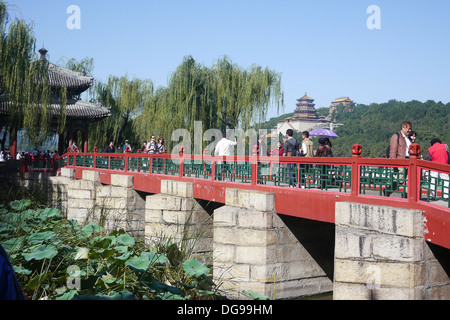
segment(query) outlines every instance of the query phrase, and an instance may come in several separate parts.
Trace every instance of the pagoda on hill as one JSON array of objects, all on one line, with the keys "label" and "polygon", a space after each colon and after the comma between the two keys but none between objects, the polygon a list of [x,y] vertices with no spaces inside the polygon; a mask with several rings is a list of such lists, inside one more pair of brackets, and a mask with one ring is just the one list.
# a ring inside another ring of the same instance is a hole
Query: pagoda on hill
[{"label": "pagoda on hill", "polygon": [[318,119],[315,108],[314,100],[309,97],[308,96],[306,92],[305,91],[305,95],[301,98],[297,100],[296,109],[295,109],[293,118],[312,119]]},{"label": "pagoda on hill", "polygon": [[297,100],[296,108],[293,116],[280,121],[277,126],[277,130],[278,134],[286,135],[286,131],[291,128],[295,132],[311,131],[315,129],[322,128],[329,128],[331,123],[332,122],[322,117],[318,117],[315,107],[314,100],[305,93],[303,97]]},{"label": "pagoda on hill", "polygon": [[[60,155],[66,152],[67,148],[72,145],[72,142],[77,139],[79,132],[81,132],[81,141],[77,141],[78,145],[79,151],[88,152],[88,134],[89,124],[106,118],[110,116],[111,112],[110,108],[97,104],[82,101],[79,97],[84,92],[94,85],[94,78],[85,75],[84,73],[72,71],[58,66],[47,61],[49,82],[53,93],[53,101],[50,106],[53,119],[52,126],[56,128],[63,106],[59,97],[62,88],[66,88],[67,95],[66,112],[66,124],[64,132],[59,135],[58,152]],[[7,117],[9,114],[9,103],[4,97],[0,97],[0,117]],[[17,149],[17,132],[14,137],[10,137],[10,151],[11,155],[15,160]],[[46,55],[48,51],[43,48],[39,50],[41,60],[47,60]]]}]

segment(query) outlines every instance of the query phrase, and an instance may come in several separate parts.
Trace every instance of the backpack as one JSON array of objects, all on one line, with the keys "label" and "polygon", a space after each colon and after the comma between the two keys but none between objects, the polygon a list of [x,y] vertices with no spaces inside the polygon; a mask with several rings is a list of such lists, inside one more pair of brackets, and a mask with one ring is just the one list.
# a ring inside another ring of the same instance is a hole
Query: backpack
[{"label": "backpack", "polygon": [[[296,157],[300,156],[300,144],[298,140],[294,138],[290,139],[288,139],[285,143],[285,153],[286,153],[288,157]],[[294,146],[291,142],[295,143]]]},{"label": "backpack", "polygon": [[[386,150],[386,158],[390,158],[390,144],[389,144]],[[400,135],[400,133],[396,133],[398,139],[397,143],[399,143]]]}]

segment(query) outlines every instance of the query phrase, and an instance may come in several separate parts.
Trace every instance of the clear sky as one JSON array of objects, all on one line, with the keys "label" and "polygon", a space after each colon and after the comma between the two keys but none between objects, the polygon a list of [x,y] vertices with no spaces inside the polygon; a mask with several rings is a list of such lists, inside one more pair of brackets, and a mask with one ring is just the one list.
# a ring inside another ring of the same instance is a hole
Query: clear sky
[{"label": "clear sky", "polygon": [[[335,98],[347,96],[357,103],[369,104],[386,102],[391,99],[450,102],[450,0],[419,1],[415,0],[275,0],[135,0],[121,1],[109,0],[6,0],[19,8],[11,8],[11,14],[33,22],[38,48],[45,46],[52,62],[57,63],[63,57],[81,59],[89,57],[95,60],[94,77],[99,80],[106,80],[109,75],[137,77],[152,80],[156,86],[167,86],[167,78],[188,54],[198,62],[210,67],[219,58],[225,55],[244,69],[255,64],[281,72],[286,107],[280,113],[294,112],[296,101],[306,93],[315,100],[316,108],[328,107]],[[80,7],[80,29],[69,29],[66,21],[73,15],[66,11],[71,4]],[[370,5],[376,5],[381,10],[378,20],[373,11],[366,13]],[[366,25],[368,20],[379,25],[380,29],[371,29]],[[276,109],[270,109],[269,117],[277,116]]]}]

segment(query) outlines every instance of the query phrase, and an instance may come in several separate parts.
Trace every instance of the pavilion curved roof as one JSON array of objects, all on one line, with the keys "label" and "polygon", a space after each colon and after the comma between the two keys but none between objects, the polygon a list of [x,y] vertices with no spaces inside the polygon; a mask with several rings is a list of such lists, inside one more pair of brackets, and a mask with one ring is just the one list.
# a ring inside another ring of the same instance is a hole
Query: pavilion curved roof
[{"label": "pavilion curved roof", "polygon": [[[68,99],[66,105],[66,119],[71,120],[84,120],[95,121],[103,119],[109,117],[111,114],[111,109],[100,104],[94,104],[89,102],[85,102],[81,100]],[[0,114],[5,116],[9,115],[11,106],[13,107],[12,103],[0,96]],[[58,101],[55,101],[49,105],[51,115],[55,118],[59,116],[61,112],[62,106]]]},{"label": "pavilion curved roof", "polygon": [[66,87],[68,92],[77,95],[82,93],[91,87],[94,83],[94,78],[87,76],[83,73],[79,72],[75,72],[58,66],[49,62],[49,69],[48,73],[50,85],[55,88],[61,88]]},{"label": "pavilion curved roof", "polygon": [[[38,51],[41,55],[40,59],[45,60],[48,64],[48,73],[50,86],[55,89],[63,88],[63,87],[67,88],[66,119],[71,120],[80,120],[97,121],[109,117],[111,114],[111,109],[100,104],[96,104],[75,99],[72,97],[82,93],[91,87],[94,83],[94,78],[83,74],[85,73],[72,71],[56,65],[50,62],[46,58],[46,53],[48,52],[44,47]],[[7,95],[0,95],[0,115],[9,115],[13,104],[8,101]],[[50,105],[50,109],[53,117],[58,117],[61,112],[62,106],[59,99],[55,99]]]}]

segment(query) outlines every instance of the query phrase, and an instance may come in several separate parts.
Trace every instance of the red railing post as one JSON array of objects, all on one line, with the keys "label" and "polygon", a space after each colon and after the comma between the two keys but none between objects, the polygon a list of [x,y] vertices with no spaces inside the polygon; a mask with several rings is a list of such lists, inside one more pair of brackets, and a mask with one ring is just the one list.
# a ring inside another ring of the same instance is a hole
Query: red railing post
[{"label": "red railing post", "polygon": [[180,147],[179,156],[179,162],[180,160],[179,167],[179,178],[181,179],[183,178],[184,164],[183,158],[184,154],[185,147],[183,146]]},{"label": "red railing post", "polygon": [[127,146],[124,153],[125,153],[124,158],[124,171],[127,172],[128,172],[128,157],[129,159],[128,155],[130,152],[130,147]]},{"label": "red railing post", "polygon": [[248,159],[250,159],[252,170],[252,178],[251,183],[253,186],[257,185],[258,177],[258,157],[259,157],[257,153],[255,153]]},{"label": "red railing post", "polygon": [[411,203],[416,203],[420,198],[420,173],[418,170],[417,161],[420,155],[420,145],[415,143],[410,145],[409,151],[410,157],[410,161],[408,171],[408,185],[407,183],[408,201]]},{"label": "red railing post", "polygon": [[93,163],[93,167],[95,170],[96,166],[96,156],[97,158],[96,153],[98,152],[98,148],[96,147],[94,147]]},{"label": "red railing post", "polygon": [[360,182],[360,173],[358,161],[361,157],[362,151],[362,146],[358,144],[354,144],[352,148],[352,154],[351,175],[351,195],[355,197],[359,196]]}]

